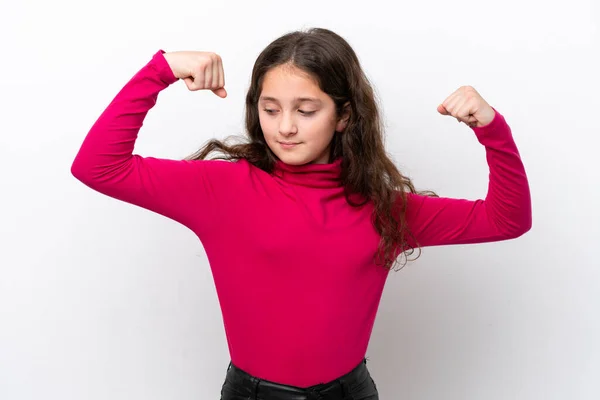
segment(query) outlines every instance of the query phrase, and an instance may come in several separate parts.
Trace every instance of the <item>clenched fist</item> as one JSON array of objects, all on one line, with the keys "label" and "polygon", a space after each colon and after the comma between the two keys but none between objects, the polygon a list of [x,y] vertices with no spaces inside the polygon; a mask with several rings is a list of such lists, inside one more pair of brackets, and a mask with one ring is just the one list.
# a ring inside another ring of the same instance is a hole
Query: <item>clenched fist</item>
[{"label": "clenched fist", "polygon": [[221,57],[213,52],[190,51],[164,52],[164,56],[172,71],[175,77],[183,80],[190,91],[203,90],[210,90],[221,98],[225,98],[227,93],[224,87],[225,83],[223,66]]},{"label": "clenched fist", "polygon": [[437,110],[440,114],[455,117],[459,122],[463,122],[472,127],[481,127],[487,125],[494,119],[495,113],[494,109],[487,103],[473,87],[469,86],[462,86],[445,99],[443,103],[438,106]]}]

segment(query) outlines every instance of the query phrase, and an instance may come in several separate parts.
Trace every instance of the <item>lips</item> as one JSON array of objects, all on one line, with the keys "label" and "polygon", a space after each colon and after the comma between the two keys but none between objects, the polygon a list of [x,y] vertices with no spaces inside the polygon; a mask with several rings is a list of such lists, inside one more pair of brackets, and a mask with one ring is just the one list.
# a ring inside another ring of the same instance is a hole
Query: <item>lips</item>
[{"label": "lips", "polygon": [[277,142],[284,148],[292,148],[301,143],[299,142]]}]

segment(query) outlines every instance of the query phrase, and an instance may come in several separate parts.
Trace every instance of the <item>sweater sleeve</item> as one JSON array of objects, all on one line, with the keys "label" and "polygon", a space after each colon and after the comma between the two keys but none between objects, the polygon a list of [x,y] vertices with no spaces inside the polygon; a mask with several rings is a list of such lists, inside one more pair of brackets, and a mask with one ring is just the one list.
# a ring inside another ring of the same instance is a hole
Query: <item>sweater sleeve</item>
[{"label": "sweater sleeve", "polygon": [[173,160],[133,155],[134,145],[147,113],[156,103],[159,92],[177,81],[163,55],[164,51],[160,50],[152,58],[120,91],[89,130],[71,166],[71,173],[85,185],[103,194],[150,210],[179,222],[197,232],[208,229],[216,223],[220,210],[226,210],[230,204],[236,182],[240,180],[242,163],[213,160]]},{"label": "sweater sleeve", "polygon": [[532,219],[531,200],[527,175],[509,126],[502,115],[496,109],[494,118],[488,125],[472,128],[478,140],[485,148],[487,161],[489,168],[489,181],[486,199],[471,200],[424,196],[415,194],[407,194],[406,213],[407,225],[412,235],[408,240],[411,245],[427,246],[491,242],[517,238],[531,229]]}]

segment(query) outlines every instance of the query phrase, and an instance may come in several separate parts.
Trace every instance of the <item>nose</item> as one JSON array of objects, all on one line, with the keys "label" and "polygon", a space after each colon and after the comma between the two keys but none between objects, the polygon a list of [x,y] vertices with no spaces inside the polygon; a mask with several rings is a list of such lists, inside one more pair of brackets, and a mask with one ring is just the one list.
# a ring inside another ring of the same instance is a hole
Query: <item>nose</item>
[{"label": "nose", "polygon": [[297,133],[297,128],[295,119],[292,113],[287,113],[283,112],[279,126],[279,133],[284,136],[289,136]]}]

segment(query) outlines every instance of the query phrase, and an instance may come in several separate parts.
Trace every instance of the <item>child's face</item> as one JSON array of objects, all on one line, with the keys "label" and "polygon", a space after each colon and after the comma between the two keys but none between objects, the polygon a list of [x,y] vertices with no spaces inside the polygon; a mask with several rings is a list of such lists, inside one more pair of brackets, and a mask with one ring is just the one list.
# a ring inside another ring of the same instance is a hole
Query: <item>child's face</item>
[{"label": "child's face", "polygon": [[345,126],[345,122],[338,121],[334,102],[327,94],[323,92],[308,74],[294,67],[286,66],[279,66],[266,73],[263,82],[261,95],[258,104],[258,109],[261,128],[268,145],[275,155],[286,164],[299,165],[310,163],[329,163],[330,144],[336,130],[341,132]]}]

